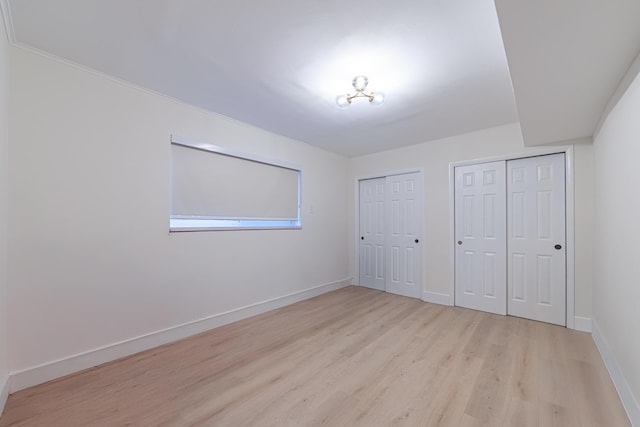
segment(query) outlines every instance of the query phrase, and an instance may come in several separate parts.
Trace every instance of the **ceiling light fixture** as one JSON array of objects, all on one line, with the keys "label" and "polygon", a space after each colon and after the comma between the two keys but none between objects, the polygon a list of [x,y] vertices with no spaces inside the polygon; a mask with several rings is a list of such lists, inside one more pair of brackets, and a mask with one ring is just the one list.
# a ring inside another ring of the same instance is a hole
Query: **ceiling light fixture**
[{"label": "ceiling light fixture", "polygon": [[336,98],[336,102],[339,107],[344,108],[350,105],[355,98],[366,98],[372,105],[377,106],[382,105],[385,98],[383,92],[375,92],[365,93],[368,83],[368,78],[363,75],[359,75],[353,78],[352,83],[356,93],[352,95],[351,94],[341,95]]}]

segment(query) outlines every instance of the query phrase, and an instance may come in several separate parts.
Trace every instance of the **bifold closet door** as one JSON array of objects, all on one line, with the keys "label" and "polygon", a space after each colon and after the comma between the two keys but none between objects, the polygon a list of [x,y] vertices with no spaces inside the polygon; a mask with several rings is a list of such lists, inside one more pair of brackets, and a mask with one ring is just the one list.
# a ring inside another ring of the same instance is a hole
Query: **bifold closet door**
[{"label": "bifold closet door", "polygon": [[508,314],[560,325],[566,325],[566,252],[565,159],[564,154],[555,154],[507,161],[507,186],[508,262]]},{"label": "bifold closet door", "polygon": [[379,290],[385,290],[385,245],[386,241],[385,230],[385,195],[386,181],[384,177],[375,179],[361,180],[359,184],[359,220],[360,232],[359,251],[360,285]]},{"label": "bifold closet door", "polygon": [[455,305],[500,314],[506,314],[506,206],[505,183],[505,161],[457,167],[455,169],[455,274]]}]

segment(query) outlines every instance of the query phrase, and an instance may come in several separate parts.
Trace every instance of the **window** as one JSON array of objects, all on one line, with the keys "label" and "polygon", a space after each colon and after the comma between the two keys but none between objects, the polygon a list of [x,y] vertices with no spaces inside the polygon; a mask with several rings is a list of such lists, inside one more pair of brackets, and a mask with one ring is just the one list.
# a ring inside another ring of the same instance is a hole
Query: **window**
[{"label": "window", "polygon": [[236,229],[300,228],[300,200],[301,170],[295,166],[256,157],[221,147],[189,141],[174,135],[171,139],[171,198],[170,231],[184,231]]}]

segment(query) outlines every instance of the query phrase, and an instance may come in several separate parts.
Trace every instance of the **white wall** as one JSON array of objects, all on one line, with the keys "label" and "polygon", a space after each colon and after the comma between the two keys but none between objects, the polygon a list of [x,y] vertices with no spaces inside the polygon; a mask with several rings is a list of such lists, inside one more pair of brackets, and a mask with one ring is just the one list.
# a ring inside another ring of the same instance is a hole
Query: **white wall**
[{"label": "white wall", "polygon": [[4,406],[8,390],[6,386],[8,376],[7,353],[6,339],[7,315],[6,291],[7,287],[7,270],[8,264],[7,260],[8,222],[8,104],[9,93],[8,86],[9,58],[9,45],[2,17],[0,15],[0,414]]},{"label": "white wall", "polygon": [[[11,73],[12,93],[10,109],[11,130],[10,199],[11,206],[9,316],[10,369],[18,377],[34,367],[156,331],[303,290],[348,279],[347,228],[347,159],[180,103],[119,82],[18,48],[11,48]],[[203,232],[168,234],[170,133],[300,165],[303,170],[303,230],[289,230]],[[51,371],[21,382],[24,387],[56,372]]]},{"label": "white wall", "polygon": [[595,168],[595,232],[594,253],[596,261],[594,273],[594,326],[598,326],[594,334],[632,421],[640,425],[640,329],[640,254],[636,240],[640,240],[640,207],[638,161],[640,154],[640,74],[636,74],[635,79],[606,118],[594,140]]},{"label": "white wall", "polygon": [[[424,291],[431,293],[448,295],[450,291],[450,275],[453,268],[450,261],[449,196],[449,163],[501,155],[521,154],[531,150],[524,148],[521,132],[518,124],[511,124],[398,149],[351,159],[351,194],[350,263],[351,275],[355,275],[356,265],[354,246],[356,239],[354,234],[355,182],[358,178],[377,176],[390,172],[420,169],[424,171],[424,234],[422,240],[425,244],[423,253],[424,277]],[[591,225],[592,193],[592,144],[575,145],[575,175],[576,245],[590,245],[592,229]],[[589,318],[591,314],[591,274],[592,256],[588,248],[580,248],[576,253],[576,316]]]},{"label": "white wall", "polygon": [[[591,319],[592,313],[593,265],[594,261],[593,254],[593,244],[594,170],[593,144],[574,144],[574,204],[575,212],[574,216],[575,228],[575,280],[576,284],[575,297],[575,304],[576,316]],[[590,324],[575,324],[578,329],[582,325],[585,329],[590,329]]]}]

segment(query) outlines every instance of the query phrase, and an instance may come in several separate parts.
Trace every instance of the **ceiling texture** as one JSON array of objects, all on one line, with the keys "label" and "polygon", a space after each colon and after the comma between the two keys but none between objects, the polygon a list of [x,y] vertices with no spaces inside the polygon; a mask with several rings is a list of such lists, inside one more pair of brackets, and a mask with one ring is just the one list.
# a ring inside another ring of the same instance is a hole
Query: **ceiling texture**
[{"label": "ceiling texture", "polygon": [[[640,1],[636,0],[454,0],[286,0],[268,1],[228,0],[1,0],[15,44],[42,51],[255,126],[347,156],[357,156],[519,121],[528,146],[591,136],[608,101],[640,49]],[[354,91],[350,81],[360,73],[369,77],[369,90],[385,92],[386,102],[377,108],[358,98],[348,109],[337,108],[335,97]]]}]

